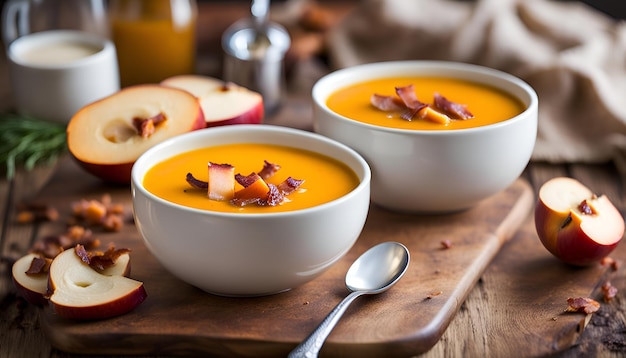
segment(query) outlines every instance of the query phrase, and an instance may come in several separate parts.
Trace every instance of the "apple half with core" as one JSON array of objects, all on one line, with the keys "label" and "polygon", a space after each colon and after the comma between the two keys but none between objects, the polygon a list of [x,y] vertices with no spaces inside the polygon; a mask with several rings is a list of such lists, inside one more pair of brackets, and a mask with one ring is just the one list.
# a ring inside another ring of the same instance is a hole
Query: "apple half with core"
[{"label": "apple half with core", "polygon": [[625,226],[624,220],[620,213],[605,195],[597,196],[587,187],[575,179],[564,177],[556,177],[541,185],[535,210],[535,225],[538,236],[543,244],[554,256],[571,265],[583,266],[598,262],[610,254],[621,240],[624,234]]},{"label": "apple half with core", "polygon": [[86,171],[108,182],[121,183],[130,183],[131,167],[138,157],[154,145],[177,135],[206,127],[202,110],[198,99],[186,91],[154,84],[127,87],[105,98],[87,105],[80,109],[71,119],[67,128],[67,140],[70,153]]},{"label": "apple half with core", "polygon": [[192,94],[199,99],[204,114],[207,127],[235,124],[259,124],[262,122],[264,115],[263,99],[261,94],[230,82],[225,82],[211,77],[199,75],[179,75],[163,80],[161,85],[185,90]]},{"label": "apple half with core", "polygon": [[49,301],[54,312],[61,317],[82,320],[92,320],[108,318],[124,314],[134,309],[144,301],[147,296],[143,283],[121,275],[107,275],[100,273],[87,264],[83,262],[73,249],[59,253],[50,266],[48,289],[50,294]]}]

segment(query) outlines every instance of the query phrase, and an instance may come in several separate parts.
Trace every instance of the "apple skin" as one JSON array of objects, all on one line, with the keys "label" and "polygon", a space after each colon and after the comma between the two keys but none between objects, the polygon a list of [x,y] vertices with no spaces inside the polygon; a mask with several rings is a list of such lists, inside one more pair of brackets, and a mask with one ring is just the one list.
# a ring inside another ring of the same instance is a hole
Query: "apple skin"
[{"label": "apple skin", "polygon": [[[44,273],[35,275],[28,275],[25,273],[29,268],[33,259],[40,256],[38,254],[30,253],[18,259],[12,266],[12,280],[18,294],[28,302],[35,305],[40,306],[48,304],[48,274]],[[116,275],[129,276],[131,271],[130,258],[130,254],[124,253],[117,258],[114,265],[105,269],[102,274],[111,276]]]},{"label": "apple skin", "polygon": [[166,79],[161,82],[161,85],[185,90],[198,98],[202,107],[206,123],[206,127],[213,127],[226,125],[245,124],[262,124],[264,116],[264,107],[263,98],[261,94],[230,82],[228,83],[212,77],[199,75],[178,75]]},{"label": "apple skin", "polygon": [[[84,106],[71,118],[67,128],[67,139],[69,152],[77,163],[86,171],[106,182],[121,184],[130,184],[131,171],[135,161],[146,150],[164,140],[183,133],[206,128],[206,123],[199,100],[185,91],[152,84],[127,87],[109,96]],[[142,115],[154,115],[163,112],[168,119],[162,127],[157,127],[155,134],[147,138],[143,138],[135,132],[132,122],[134,117]],[[122,133],[119,140],[111,140],[109,133]]]},{"label": "apple skin", "polygon": [[[623,238],[625,227],[624,220],[619,212],[606,196],[595,196],[592,191],[574,179],[563,177],[558,177],[550,180],[541,186],[534,214],[536,231],[541,242],[550,253],[567,264],[578,266],[587,266],[598,262],[611,253]],[[585,199],[598,214],[594,216],[581,214],[577,207]]]},{"label": "apple skin", "polygon": [[[125,314],[131,311],[141,304],[148,297],[143,283],[120,275],[114,275],[110,276],[101,274],[86,264],[76,255],[75,250],[71,249],[60,253],[52,262],[48,279],[49,304],[54,313],[61,317],[76,320],[96,320],[109,318]],[[119,272],[127,272],[125,269]]]}]

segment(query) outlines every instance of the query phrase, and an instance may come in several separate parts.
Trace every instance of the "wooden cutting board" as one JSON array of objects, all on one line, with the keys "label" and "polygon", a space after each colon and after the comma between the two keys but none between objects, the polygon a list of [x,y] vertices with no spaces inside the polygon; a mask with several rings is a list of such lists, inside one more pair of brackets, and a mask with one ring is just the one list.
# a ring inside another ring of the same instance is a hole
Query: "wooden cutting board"
[{"label": "wooden cutting board", "polygon": [[[53,346],[66,352],[108,354],[208,354],[218,356],[284,356],[311,332],[348,292],[344,284],[344,275],[354,259],[371,246],[384,241],[400,241],[409,248],[411,255],[410,267],[404,277],[390,290],[380,295],[361,297],[350,307],[323,347],[322,354],[326,356],[407,356],[427,351],[438,341],[471,289],[499,250],[527,218],[534,203],[533,192],[528,184],[520,178],[507,189],[467,211],[453,214],[430,216],[398,214],[372,206],[363,234],[348,254],[328,271],[313,281],[285,293],[255,298],[226,298],[205,293],[179,280],[168,273],[146,249],[134,225],[128,224],[118,233],[96,233],[104,243],[113,242],[119,247],[132,248],[132,278],[145,282],[148,299],[133,312],[113,319],[91,322],[78,322],[61,319],[45,307],[41,312],[40,321]],[[131,211],[132,205],[129,187],[108,187],[83,173],[68,160],[61,165],[56,175],[44,189],[38,200],[57,207],[63,216],[69,216],[70,203],[82,199],[99,199],[103,193],[111,194],[114,201],[124,203]],[[62,223],[44,226],[39,235],[62,232]],[[441,243],[448,239],[452,247],[446,248]]]}]

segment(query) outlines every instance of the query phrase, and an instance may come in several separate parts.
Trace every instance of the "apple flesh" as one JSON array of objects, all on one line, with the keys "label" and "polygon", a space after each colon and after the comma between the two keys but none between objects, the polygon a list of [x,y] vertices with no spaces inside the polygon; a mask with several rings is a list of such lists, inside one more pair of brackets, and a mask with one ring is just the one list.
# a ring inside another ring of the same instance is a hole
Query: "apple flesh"
[{"label": "apple flesh", "polygon": [[[207,127],[199,100],[186,91],[154,84],[145,84],[125,88],[112,95],[81,108],[69,121],[67,131],[67,140],[70,153],[85,170],[107,182],[120,183],[129,183],[133,164],[139,156],[152,146],[177,135]],[[153,130],[142,133],[137,122],[145,124],[149,122],[153,126],[143,126]]]},{"label": "apple flesh", "polygon": [[258,93],[233,83],[228,83],[211,77],[198,75],[179,75],[163,80],[161,85],[185,90],[192,94],[199,99],[204,114],[207,127],[236,124],[259,124],[263,121],[264,114],[263,97]]},{"label": "apple flesh", "polygon": [[115,275],[109,276],[98,272],[82,261],[73,249],[60,253],[53,261],[50,267],[48,289],[50,294],[49,301],[54,312],[61,317],[70,319],[85,320],[103,319],[121,315],[131,311],[143,302],[147,296],[143,283],[121,275]]},{"label": "apple flesh", "polygon": [[535,209],[535,225],[538,236],[542,243],[554,256],[571,265],[583,266],[598,262],[613,251],[624,235],[625,225],[623,217],[617,209],[606,196],[596,196],[591,190],[575,179],[564,177],[558,177],[550,180],[541,186]]}]

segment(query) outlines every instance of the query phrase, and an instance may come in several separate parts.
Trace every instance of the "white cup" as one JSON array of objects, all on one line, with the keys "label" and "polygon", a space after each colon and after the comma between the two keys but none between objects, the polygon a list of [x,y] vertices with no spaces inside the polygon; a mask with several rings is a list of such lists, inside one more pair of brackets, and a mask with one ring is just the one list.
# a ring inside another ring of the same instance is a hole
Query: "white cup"
[{"label": "white cup", "polygon": [[13,94],[17,112],[26,115],[45,120],[60,122],[68,122],[79,109],[88,104],[120,90],[119,74],[115,46],[111,41],[95,34],[72,30],[48,30],[19,37],[10,44],[7,51]]}]

